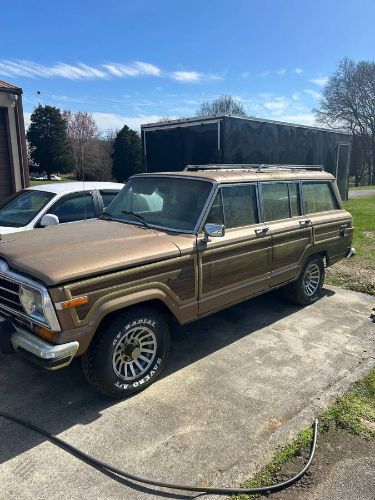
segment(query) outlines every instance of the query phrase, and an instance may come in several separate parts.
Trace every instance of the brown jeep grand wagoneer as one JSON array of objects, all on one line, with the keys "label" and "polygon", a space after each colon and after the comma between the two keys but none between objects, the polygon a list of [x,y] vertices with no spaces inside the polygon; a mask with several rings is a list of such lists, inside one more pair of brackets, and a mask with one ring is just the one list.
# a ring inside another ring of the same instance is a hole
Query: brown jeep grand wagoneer
[{"label": "brown jeep grand wagoneer", "polygon": [[132,177],[100,219],[52,227],[45,230],[4,236],[0,243],[0,339],[3,353],[15,352],[29,361],[51,370],[67,366],[75,356],[82,356],[82,366],[88,381],[104,394],[118,399],[143,388],[156,380],[166,362],[169,346],[168,320],[173,317],[182,325],[259,294],[283,286],[288,297],[299,304],[307,305],[318,299],[323,284],[325,267],[353,254],[352,241],[352,216],[343,209],[334,178],[320,167],[230,165],[192,166],[179,173],[140,174]]}]

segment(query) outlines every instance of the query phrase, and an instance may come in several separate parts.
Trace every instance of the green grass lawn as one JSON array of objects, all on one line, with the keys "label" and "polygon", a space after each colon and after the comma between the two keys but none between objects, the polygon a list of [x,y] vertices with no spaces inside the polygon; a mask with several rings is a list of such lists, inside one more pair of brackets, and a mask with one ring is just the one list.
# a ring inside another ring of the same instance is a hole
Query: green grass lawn
[{"label": "green grass lawn", "polygon": [[354,230],[353,244],[357,253],[354,258],[347,260],[343,260],[333,266],[327,269],[326,283],[335,285],[357,291],[373,294],[375,293],[375,194],[368,197],[358,198],[354,198],[344,203],[344,207],[352,214]]}]

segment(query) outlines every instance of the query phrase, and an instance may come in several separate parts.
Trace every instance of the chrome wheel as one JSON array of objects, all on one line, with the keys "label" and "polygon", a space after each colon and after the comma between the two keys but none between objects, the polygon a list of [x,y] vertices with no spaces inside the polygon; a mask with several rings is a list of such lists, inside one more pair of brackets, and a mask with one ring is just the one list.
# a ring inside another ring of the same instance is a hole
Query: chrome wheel
[{"label": "chrome wheel", "polygon": [[311,263],[306,269],[304,276],[304,290],[306,295],[310,297],[318,290],[320,282],[321,276],[321,272],[319,266],[315,263]]},{"label": "chrome wheel", "polygon": [[157,342],[155,334],[151,329],[144,325],[139,325],[132,328],[125,332],[123,336],[118,341],[113,353],[112,363],[113,369],[117,376],[124,380],[129,381],[135,380],[147,372],[154,360],[157,349]]}]

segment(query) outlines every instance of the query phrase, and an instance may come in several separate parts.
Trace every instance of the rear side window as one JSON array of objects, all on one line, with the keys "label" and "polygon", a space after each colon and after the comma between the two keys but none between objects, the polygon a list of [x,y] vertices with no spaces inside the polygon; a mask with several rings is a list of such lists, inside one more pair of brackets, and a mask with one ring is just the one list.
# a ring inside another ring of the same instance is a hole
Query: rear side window
[{"label": "rear side window", "polygon": [[208,223],[224,224],[227,229],[242,227],[258,223],[259,221],[257,206],[256,189],[255,185],[240,186],[232,186],[222,187],[216,196],[206,221]]},{"label": "rear side window", "polygon": [[303,195],[304,213],[308,214],[326,211],[333,210],[337,208],[337,204],[335,200],[329,183],[325,182],[303,182]]},{"label": "rear side window", "polygon": [[60,200],[48,210],[48,213],[56,215],[59,219],[59,223],[64,223],[73,222],[96,217],[94,201],[91,193],[78,193],[80,194],[68,195]]},{"label": "rear side window", "polygon": [[289,218],[300,214],[299,188],[297,183],[277,182],[273,183],[263,183],[262,186],[263,208],[265,221],[279,220]]}]

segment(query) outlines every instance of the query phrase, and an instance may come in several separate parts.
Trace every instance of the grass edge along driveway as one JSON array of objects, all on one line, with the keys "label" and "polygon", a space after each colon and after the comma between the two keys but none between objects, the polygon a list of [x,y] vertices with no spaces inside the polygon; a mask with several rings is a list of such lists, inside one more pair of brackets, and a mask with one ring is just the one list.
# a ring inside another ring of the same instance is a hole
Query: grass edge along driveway
[{"label": "grass edge along driveway", "polygon": [[371,294],[375,294],[375,193],[374,195],[361,198],[353,198],[343,204],[345,209],[352,213],[354,230],[353,243],[357,253],[353,258],[341,261],[327,269],[326,278],[326,283],[355,291]]},{"label": "grass edge along driveway", "polygon": [[[350,389],[322,414],[319,420],[319,433],[318,440],[325,440],[330,431],[335,430],[345,432],[371,440],[375,440],[375,369],[374,369],[361,380],[353,384]],[[298,455],[308,456],[313,434],[312,427],[300,432],[296,439],[276,452],[271,462],[261,469],[255,477],[245,482],[243,487],[250,488],[266,486],[275,482],[276,475],[284,465]],[[243,494],[232,497],[232,500],[245,500],[258,497],[259,495],[248,495]],[[316,455],[314,461],[318,460],[320,456]]]}]

